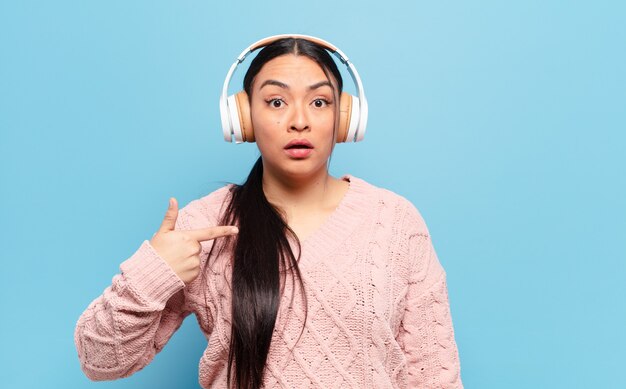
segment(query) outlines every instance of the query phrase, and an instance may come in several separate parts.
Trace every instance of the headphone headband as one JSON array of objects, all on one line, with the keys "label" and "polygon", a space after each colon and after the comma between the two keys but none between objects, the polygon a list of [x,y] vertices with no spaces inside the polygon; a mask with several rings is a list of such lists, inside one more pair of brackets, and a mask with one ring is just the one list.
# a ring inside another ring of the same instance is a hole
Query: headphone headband
[{"label": "headphone headband", "polygon": [[285,38],[296,38],[305,39],[315,43],[333,52],[338,51],[336,47],[330,43],[324,40],[312,36],[296,34],[282,34],[268,37],[260,40],[251,45],[247,50],[252,51],[270,44],[277,40]]},{"label": "headphone headband", "polygon": [[233,120],[237,119],[229,115],[228,92],[229,83],[238,65],[242,63],[249,54],[256,50],[266,46],[280,39],[287,38],[296,38],[308,40],[325,48],[337,57],[342,63],[346,65],[349,73],[358,90],[358,102],[353,102],[359,106],[358,113],[359,111],[358,123],[350,127],[350,131],[347,134],[346,141],[359,141],[363,139],[368,116],[368,106],[361,80],[356,69],[345,54],[335,46],[325,40],[311,36],[299,34],[282,34],[264,38],[254,43],[244,50],[240,54],[230,68],[225,79],[220,100],[220,112],[224,137],[227,142],[231,142],[234,134],[236,143],[240,143],[244,140],[233,131],[235,124]]}]

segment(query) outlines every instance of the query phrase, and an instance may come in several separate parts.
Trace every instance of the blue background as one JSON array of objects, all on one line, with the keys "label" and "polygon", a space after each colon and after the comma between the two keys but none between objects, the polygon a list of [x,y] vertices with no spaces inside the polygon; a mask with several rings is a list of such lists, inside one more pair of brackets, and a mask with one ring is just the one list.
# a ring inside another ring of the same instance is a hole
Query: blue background
[{"label": "blue background", "polygon": [[151,364],[128,379],[96,384],[89,381],[80,370],[73,339],[74,326],[83,309],[109,285],[120,264],[158,229],[171,195],[184,205],[228,182],[241,182],[258,155],[255,146],[224,143],[219,125],[218,96],[227,69],[242,49],[263,36],[289,32],[315,35],[334,43],[353,60],[363,79],[370,106],[370,119],[365,142],[337,146],[330,171],[337,176],[347,172],[406,196],[418,207],[428,224],[438,255],[448,274],[450,302],[466,388],[624,388],[626,297],[626,156],[626,7],[619,1],[430,2],[418,1],[343,2],[321,0],[307,3],[283,2],[136,1],[72,2],[1,1],[0,6],[0,91],[1,255],[0,386],[10,388],[70,387],[75,388],[197,387],[197,365],[206,343],[192,315]]}]

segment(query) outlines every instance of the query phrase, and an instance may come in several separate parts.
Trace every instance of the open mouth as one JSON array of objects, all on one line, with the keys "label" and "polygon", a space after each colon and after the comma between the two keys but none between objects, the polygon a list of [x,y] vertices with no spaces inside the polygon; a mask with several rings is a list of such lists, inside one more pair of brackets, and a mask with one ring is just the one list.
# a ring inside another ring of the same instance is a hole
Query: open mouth
[{"label": "open mouth", "polygon": [[305,140],[294,140],[290,142],[285,146],[285,149],[289,150],[306,149],[311,149],[314,147],[313,146],[309,141]]},{"label": "open mouth", "polygon": [[287,146],[286,149],[310,149],[313,147],[311,146],[310,146],[302,144],[297,144],[295,145]]},{"label": "open mouth", "polygon": [[293,158],[300,159],[307,158],[312,152],[314,148],[312,144],[309,141],[302,139],[298,140],[294,140],[290,142],[284,147],[285,151],[289,156]]}]

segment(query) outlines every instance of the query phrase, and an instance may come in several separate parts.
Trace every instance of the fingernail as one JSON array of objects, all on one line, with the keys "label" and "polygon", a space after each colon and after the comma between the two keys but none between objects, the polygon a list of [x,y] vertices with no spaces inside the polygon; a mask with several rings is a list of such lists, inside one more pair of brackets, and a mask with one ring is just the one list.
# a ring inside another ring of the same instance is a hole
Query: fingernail
[{"label": "fingernail", "polygon": [[238,234],[239,230],[237,227],[232,227],[231,229],[232,233],[236,234],[237,232]]}]

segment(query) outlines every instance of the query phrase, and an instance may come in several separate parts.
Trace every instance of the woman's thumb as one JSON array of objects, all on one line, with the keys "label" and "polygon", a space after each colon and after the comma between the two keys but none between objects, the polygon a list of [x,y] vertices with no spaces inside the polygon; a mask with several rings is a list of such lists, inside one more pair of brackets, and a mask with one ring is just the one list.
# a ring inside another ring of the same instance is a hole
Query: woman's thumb
[{"label": "woman's thumb", "polygon": [[178,214],[178,205],[176,200],[173,196],[169,200],[169,205],[164,218],[158,232],[165,232],[174,230]]}]

